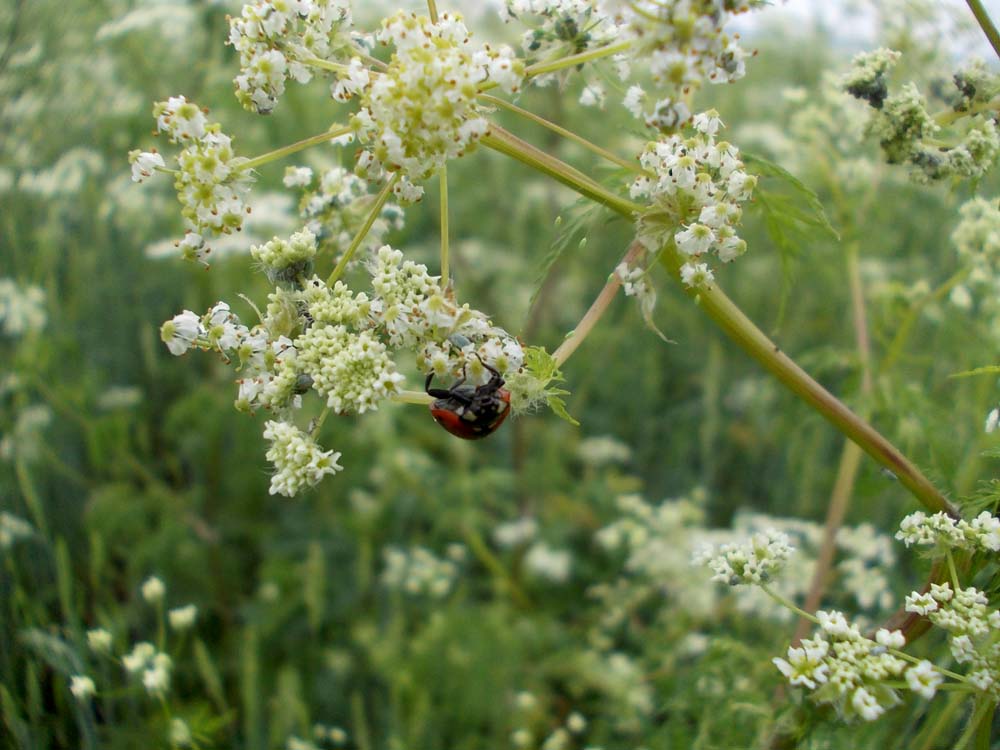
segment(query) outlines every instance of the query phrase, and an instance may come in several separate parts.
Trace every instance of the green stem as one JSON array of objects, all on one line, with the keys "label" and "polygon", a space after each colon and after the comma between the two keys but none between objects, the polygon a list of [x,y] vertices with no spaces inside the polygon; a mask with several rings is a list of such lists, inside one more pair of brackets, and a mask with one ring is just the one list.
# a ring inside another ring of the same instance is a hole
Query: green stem
[{"label": "green stem", "polygon": [[324,407],[324,409],[316,419],[310,432],[310,436],[315,440],[318,436],[331,410],[330,407]]},{"label": "green stem", "polygon": [[788,599],[774,591],[765,584],[760,584],[758,587],[779,604],[787,608],[800,617],[817,625],[819,624],[819,619],[812,614],[800,608]]},{"label": "green stem", "polygon": [[434,24],[438,23],[438,13],[435,0],[427,0],[428,11],[429,13],[430,19]]},{"label": "green stem", "polygon": [[463,531],[463,539],[478,561],[484,565],[496,579],[497,584],[508,592],[516,605],[521,609],[530,609],[531,602],[506,569],[501,561],[496,557],[483,540],[480,534],[470,526],[464,526]]},{"label": "green stem", "polygon": [[[981,731],[981,726],[986,718],[991,720],[996,705],[989,699],[981,695],[975,702],[975,707],[964,732],[954,747],[954,750],[964,750],[976,735]],[[989,749],[989,741],[987,735],[987,741],[985,748]],[[977,747],[976,750],[979,750],[980,743],[976,742]]]},{"label": "green stem", "polygon": [[960,586],[959,577],[951,550],[946,550],[945,555],[952,586],[956,593]]},{"label": "green stem", "polygon": [[350,134],[353,129],[349,126],[334,126],[328,131],[305,139],[249,160],[238,165],[238,169],[242,170],[253,169],[268,163],[285,157],[313,146]]},{"label": "green stem", "polygon": [[540,116],[501,98],[486,94],[481,94],[479,98],[524,117],[559,135],[572,141],[605,159],[636,173],[652,176],[649,172],[641,168],[635,161],[623,158],[595,144],[579,135]]},{"label": "green stem", "polygon": [[[908,490],[931,512],[943,511],[957,518],[958,513],[936,487],[888,440],[824,388],[781,351],[725,294],[718,285],[702,289],[685,289],[686,293],[697,300],[704,311],[726,334],[792,391],[823,416],[879,463],[891,471]],[[501,127],[493,125],[489,134],[482,139],[483,144],[552,177],[587,197],[611,208],[629,219],[643,210],[642,206],[617,196],[569,165],[512,135]],[[676,280],[680,281],[680,269],[684,261],[673,246],[664,249],[660,256],[661,262]]]},{"label": "green stem", "polygon": [[966,0],[969,7],[990,43],[997,55],[1000,56],[1000,34],[980,0]]},{"label": "green stem", "polygon": [[449,219],[447,165],[441,167],[440,176],[440,221],[441,243],[440,260],[441,286],[444,290],[450,287],[449,256]]},{"label": "green stem", "polygon": [[[887,652],[896,657],[916,665],[920,664],[922,660],[905,652],[890,647]],[[935,665],[934,666],[935,671],[953,679],[959,683],[967,683],[966,677],[962,675]]]},{"label": "green stem", "polygon": [[307,57],[298,59],[301,63],[332,72],[340,74],[349,72],[349,66],[341,63],[336,63],[315,57]]},{"label": "green stem", "polygon": [[571,166],[518,138],[498,125],[492,124],[489,133],[481,139],[482,144],[529,166],[545,174],[570,187],[585,196],[620,213],[629,218],[641,211],[643,207],[611,192],[598,183]]},{"label": "green stem", "polygon": [[525,77],[528,78],[560,70],[607,57],[628,50],[632,43],[628,41],[580,53],[549,62],[535,64],[527,67],[525,71]]},{"label": "green stem", "polygon": [[395,173],[378,195],[374,205],[365,223],[357,234],[349,247],[328,278],[326,284],[331,288],[343,273],[353,256],[364,240],[377,218],[400,177],[400,173]]},{"label": "green stem", "polygon": [[911,306],[907,315],[899,326],[879,367],[879,372],[885,372],[890,370],[894,367],[901,355],[914,326],[928,305],[942,299],[967,278],[971,272],[971,268],[963,268],[954,274],[936,289],[922,298],[915,304]]},{"label": "green stem", "polygon": [[980,113],[994,110],[1000,107],[1000,98],[995,98],[987,102],[983,102],[972,106],[967,110],[960,111],[952,109],[948,109],[938,113],[932,117],[935,123],[942,126],[946,126],[964,117],[973,116]]},{"label": "green stem", "polygon": [[[891,443],[870,425],[855,414],[786,355],[732,302],[717,285],[707,288],[685,290],[689,295],[697,299],[703,310],[726,334],[792,391],[817,411],[879,463],[890,470],[909,491],[931,512],[943,511],[956,518],[958,514],[950,503],[930,481]],[[684,261],[673,247],[668,247],[661,257],[661,261],[676,279]]]}]

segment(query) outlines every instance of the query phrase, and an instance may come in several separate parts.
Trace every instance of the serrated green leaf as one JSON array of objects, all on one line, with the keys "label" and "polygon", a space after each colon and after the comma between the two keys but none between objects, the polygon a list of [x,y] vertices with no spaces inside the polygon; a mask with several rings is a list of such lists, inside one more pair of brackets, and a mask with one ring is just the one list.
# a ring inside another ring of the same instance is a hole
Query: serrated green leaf
[{"label": "serrated green leaf", "polygon": [[752,207],[760,212],[768,235],[779,251],[782,273],[782,285],[776,327],[780,328],[791,286],[794,264],[804,247],[816,231],[839,241],[839,235],[830,222],[817,194],[796,177],[779,165],[762,157],[743,152],[742,158],[749,170],[761,178],[754,192],[755,199]]},{"label": "serrated green leaf", "polygon": [[529,306],[534,304],[552,268],[559,259],[567,250],[576,245],[588,235],[591,224],[600,217],[602,207],[588,200],[580,200],[570,210],[571,214],[569,219],[560,223],[557,233],[541,263],[531,296]]},{"label": "serrated green leaf", "polygon": [[554,414],[566,421],[575,426],[579,426],[581,424],[569,414],[566,408],[564,399],[557,396],[549,396],[547,399],[547,404]]}]

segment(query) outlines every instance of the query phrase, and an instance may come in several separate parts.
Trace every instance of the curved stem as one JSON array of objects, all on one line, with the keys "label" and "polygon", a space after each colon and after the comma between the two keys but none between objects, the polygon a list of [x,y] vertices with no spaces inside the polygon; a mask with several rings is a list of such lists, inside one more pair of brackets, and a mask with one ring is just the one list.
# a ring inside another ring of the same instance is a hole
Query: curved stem
[{"label": "curved stem", "polygon": [[[567,337],[552,355],[557,366],[561,367],[582,343],[596,325],[608,308],[622,284],[621,278],[613,270],[606,284],[574,330]],[[638,241],[634,241],[622,259],[621,263],[629,263],[640,255],[645,250]]]},{"label": "curved stem", "polygon": [[634,160],[629,160],[621,157],[595,144],[579,135],[544,118],[501,98],[486,94],[480,94],[480,98],[493,104],[531,120],[555,133],[576,143],[603,158],[635,173],[653,176],[648,172],[644,170]]},{"label": "curved stem", "polygon": [[400,177],[399,173],[395,173],[378,195],[365,223],[355,237],[350,246],[344,254],[326,281],[327,286],[333,286],[343,273],[346,267],[370,230],[381,211],[393,189]]},{"label": "curved stem", "polygon": [[248,160],[238,165],[239,170],[253,169],[268,163],[285,157],[313,146],[350,134],[353,129],[349,126],[336,126],[327,131]]},{"label": "curved stem", "polygon": [[[823,387],[787,356],[732,302],[719,286],[697,289],[688,288],[683,285],[685,293],[697,300],[704,311],[724,332],[787,387],[823,416],[880,464],[891,471],[910,492],[931,512],[943,511],[954,517],[959,516],[951,504],[920,470],[914,465],[888,440]],[[483,144],[552,177],[587,197],[609,207],[630,219],[644,208],[612,193],[582,173],[558,159],[537,149],[494,124],[489,134],[482,139]],[[667,247],[660,255],[660,261],[679,283],[683,260],[675,248]]]},{"label": "curved stem", "polygon": [[1000,34],[980,0],[965,0],[997,55],[1000,56]]},{"label": "curved stem", "polygon": [[609,46],[583,52],[553,61],[544,63],[539,63],[529,66],[525,70],[525,79],[540,75],[553,72],[600,59],[625,51],[631,46],[631,42],[621,42]]},{"label": "curved stem", "polygon": [[[829,392],[783,352],[725,294],[718,286],[700,289],[684,289],[687,294],[698,299],[701,307],[729,337],[776,377],[789,389],[817,411],[879,463],[890,470],[899,480],[925,507],[933,512],[943,511],[956,518],[958,514],[951,504],[920,470],[907,459],[894,445]],[[673,248],[668,248],[661,257],[661,262],[679,280],[683,260]]]}]

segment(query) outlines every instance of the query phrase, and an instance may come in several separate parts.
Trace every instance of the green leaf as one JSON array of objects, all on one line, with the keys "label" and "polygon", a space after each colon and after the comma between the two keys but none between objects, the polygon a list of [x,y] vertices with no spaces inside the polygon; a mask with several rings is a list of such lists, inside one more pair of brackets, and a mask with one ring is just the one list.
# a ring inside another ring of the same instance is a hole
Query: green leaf
[{"label": "green leaf", "polygon": [[603,216],[602,211],[603,207],[588,200],[581,199],[570,210],[570,218],[564,222],[559,216],[556,235],[548,251],[542,261],[530,300],[530,306],[534,304],[545,283],[550,271],[560,258],[568,249],[577,247],[586,240],[592,224]]},{"label": "green leaf", "polygon": [[5,686],[0,683],[0,709],[2,713],[4,725],[9,733],[9,738],[17,743],[20,750],[30,750],[36,746],[31,739],[31,733],[28,723],[19,715],[14,698]]},{"label": "green leaf", "polygon": [[762,157],[743,152],[742,157],[749,170],[761,178],[754,192],[754,201],[750,206],[761,213],[765,229],[779,251],[782,270],[782,287],[777,328],[780,326],[791,285],[795,262],[803,249],[817,234],[839,240],[839,235],[830,222],[821,201],[815,192],[796,177],[779,165]]},{"label": "green leaf", "polygon": [[224,713],[228,712],[228,707],[223,690],[221,678],[208,649],[201,639],[194,639],[194,653],[196,666],[209,696],[220,712]]},{"label": "green leaf", "polygon": [[580,424],[567,411],[564,396],[569,395],[569,391],[558,388],[549,388],[550,384],[560,382],[564,380],[556,362],[551,355],[543,347],[526,347],[524,365],[521,371],[510,376],[507,381],[507,387],[511,390],[514,406],[520,411],[530,411],[544,403],[554,414],[576,426]]}]

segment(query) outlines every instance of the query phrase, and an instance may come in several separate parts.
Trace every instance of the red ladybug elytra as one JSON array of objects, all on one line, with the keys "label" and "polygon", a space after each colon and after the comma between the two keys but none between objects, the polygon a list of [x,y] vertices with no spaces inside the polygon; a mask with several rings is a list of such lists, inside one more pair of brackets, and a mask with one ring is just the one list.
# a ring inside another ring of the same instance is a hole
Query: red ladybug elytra
[{"label": "red ladybug elytra", "polygon": [[471,440],[482,439],[491,434],[503,423],[510,411],[510,393],[502,388],[504,381],[498,370],[483,362],[483,366],[493,375],[487,383],[479,386],[465,385],[465,376],[448,389],[430,388],[434,373],[428,374],[425,384],[425,391],[436,399],[430,406],[432,417],[448,432],[460,438]]}]

